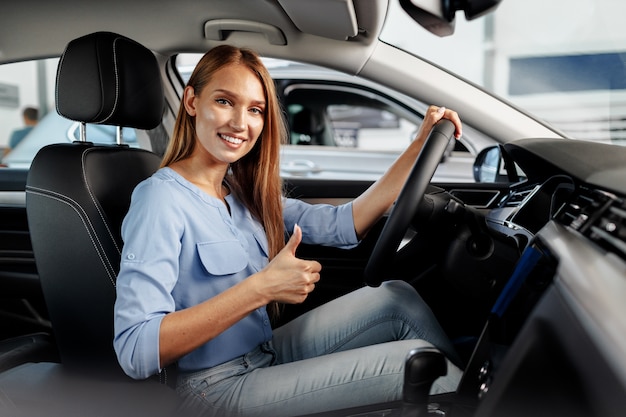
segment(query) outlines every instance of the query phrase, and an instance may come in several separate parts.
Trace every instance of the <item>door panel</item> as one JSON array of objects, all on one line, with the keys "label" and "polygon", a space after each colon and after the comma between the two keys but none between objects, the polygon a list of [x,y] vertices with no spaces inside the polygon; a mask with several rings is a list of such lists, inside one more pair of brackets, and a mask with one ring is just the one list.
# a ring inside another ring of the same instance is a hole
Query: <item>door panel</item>
[{"label": "door panel", "polygon": [[29,235],[25,204],[24,190],[28,171],[19,169],[0,168],[0,321],[2,325],[0,329],[0,339],[41,331],[50,331],[50,326],[40,285]]},{"label": "door panel", "polygon": [[[297,256],[304,259],[316,260],[322,264],[321,278],[315,289],[302,305],[285,305],[278,324],[286,322],[316,306],[347,293],[364,285],[362,275],[368,256],[382,227],[376,227],[358,247],[351,249],[342,249],[312,245],[301,244],[298,249]],[[371,181],[353,181],[319,180],[291,178],[285,181],[285,192],[288,197],[300,199],[314,204],[321,203],[336,205],[349,202],[359,195],[371,185]]]}]

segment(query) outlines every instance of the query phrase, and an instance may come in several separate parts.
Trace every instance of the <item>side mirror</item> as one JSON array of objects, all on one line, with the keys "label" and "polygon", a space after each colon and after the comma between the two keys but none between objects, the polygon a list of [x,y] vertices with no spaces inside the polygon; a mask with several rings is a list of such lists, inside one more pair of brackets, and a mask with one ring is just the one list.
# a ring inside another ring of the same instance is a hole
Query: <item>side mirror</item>
[{"label": "side mirror", "polygon": [[473,167],[473,172],[475,181],[481,183],[486,183],[509,182],[507,174],[504,172],[504,163],[499,146],[491,146],[480,151],[475,160]]}]

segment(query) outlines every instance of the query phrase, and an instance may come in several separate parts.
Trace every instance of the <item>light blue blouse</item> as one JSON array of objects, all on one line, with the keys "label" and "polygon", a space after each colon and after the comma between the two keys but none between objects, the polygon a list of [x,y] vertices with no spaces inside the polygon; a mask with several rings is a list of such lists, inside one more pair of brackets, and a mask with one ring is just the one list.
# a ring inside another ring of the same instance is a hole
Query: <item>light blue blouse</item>
[{"label": "light blue blouse", "polygon": [[[117,279],[117,296],[114,321],[115,330],[114,347],[121,366],[128,375],[136,379],[146,378],[159,372],[159,326],[165,314],[198,304],[220,293],[265,267],[268,262],[268,243],[263,229],[242,204],[231,195],[226,197],[230,210],[220,200],[210,196],[169,168],[163,168],[137,186],[133,193],[131,205],[122,227],[124,243],[120,272]],[[284,221],[286,230],[291,231],[296,223],[302,228],[304,243],[350,248],[358,243],[354,227],[351,203],[335,207],[331,205],[311,205],[298,200],[285,198],[284,203]],[[272,332],[268,316],[264,307],[255,311],[212,340],[179,360],[179,370],[189,372],[209,368],[247,353],[272,338]]]}]

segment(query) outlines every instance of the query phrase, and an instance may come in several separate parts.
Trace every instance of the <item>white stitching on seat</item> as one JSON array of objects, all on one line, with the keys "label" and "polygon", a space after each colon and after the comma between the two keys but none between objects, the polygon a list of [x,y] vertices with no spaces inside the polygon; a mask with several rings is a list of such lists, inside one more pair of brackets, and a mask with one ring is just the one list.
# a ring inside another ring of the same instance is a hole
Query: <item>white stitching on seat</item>
[{"label": "white stitching on seat", "polygon": [[123,40],[123,38],[118,37],[113,40],[113,55],[115,78],[115,99],[113,107],[110,114],[98,123],[103,123],[109,120],[114,114],[117,109],[118,104],[119,100],[119,85],[120,85],[118,68],[117,55],[117,45],[118,41]]},{"label": "white stitching on seat", "polygon": [[[114,270],[108,257],[103,257],[104,249],[95,232],[95,230],[83,208],[75,200],[56,192],[31,186],[26,186],[26,192],[44,197],[53,199],[69,206],[75,211],[81,220],[96,251],[108,275],[110,280],[114,287],[116,286],[115,280],[116,275],[112,273]],[[72,202],[75,204],[70,204],[68,200]],[[79,207],[81,211],[78,210]]]},{"label": "white stitching on seat", "polygon": [[[65,50],[61,57],[61,59],[58,65],[59,71],[57,71],[56,78],[55,82],[57,87],[59,84],[60,75],[62,71],[60,71],[64,63],[66,55],[65,54]],[[55,107],[57,112],[61,115],[65,117],[61,111],[60,110],[59,105],[58,88],[59,87],[55,88]],[[67,51],[67,46],[66,49]]]},{"label": "white stitching on seat", "polygon": [[85,150],[82,154],[81,161],[81,165],[83,176],[83,180],[85,184],[88,191],[90,197],[95,206],[106,229],[115,247],[119,254],[121,254],[121,251],[105,219],[104,214],[100,211],[100,206],[97,201],[93,194],[89,183],[87,179],[85,168],[85,158],[87,153],[101,148],[90,148]]}]

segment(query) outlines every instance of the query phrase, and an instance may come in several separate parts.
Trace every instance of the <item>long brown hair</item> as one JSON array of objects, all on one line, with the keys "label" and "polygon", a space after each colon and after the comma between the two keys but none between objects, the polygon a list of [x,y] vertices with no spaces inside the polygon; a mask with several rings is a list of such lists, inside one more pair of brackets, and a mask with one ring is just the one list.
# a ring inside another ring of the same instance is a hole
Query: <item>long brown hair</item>
[{"label": "long brown hair", "polygon": [[[210,50],[201,58],[191,75],[187,84],[200,94],[215,72],[224,67],[233,64],[244,65],[257,75],[263,87],[266,101],[263,130],[254,147],[247,155],[231,165],[227,178],[228,185],[233,193],[237,196],[264,228],[269,243],[269,258],[271,259],[285,246],[285,234],[282,209],[282,184],[279,168],[280,145],[286,141],[287,130],[272,78],[257,53],[249,49],[225,45],[221,45]],[[190,157],[196,145],[195,126],[195,117],[189,115],[181,103],[174,128],[174,132],[161,164],[162,167]],[[275,317],[279,312],[276,302],[269,305],[270,314]]]}]

